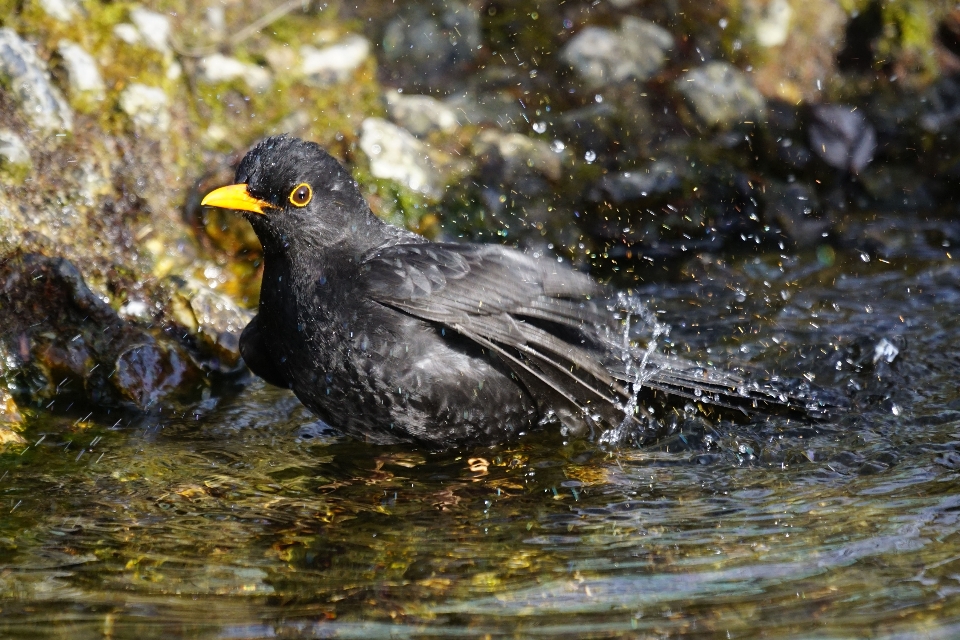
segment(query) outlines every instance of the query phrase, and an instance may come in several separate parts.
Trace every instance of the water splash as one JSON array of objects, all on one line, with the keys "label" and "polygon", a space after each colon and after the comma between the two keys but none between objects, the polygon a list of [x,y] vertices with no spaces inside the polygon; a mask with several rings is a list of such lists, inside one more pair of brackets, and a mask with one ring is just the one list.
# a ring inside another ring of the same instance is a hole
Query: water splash
[{"label": "water splash", "polygon": [[[613,309],[624,314],[623,329],[620,350],[625,369],[625,379],[629,381],[629,399],[621,407],[624,413],[624,418],[618,426],[604,432],[600,438],[600,444],[618,446],[635,427],[635,416],[639,407],[639,394],[647,380],[654,374],[655,370],[649,363],[652,354],[657,350],[660,338],[669,334],[670,325],[660,322],[643,301],[632,295],[620,291]],[[631,338],[632,334],[638,331],[639,325],[650,334],[646,339],[646,346],[640,356]],[[636,325],[631,324],[634,318],[638,318],[640,322]]]}]

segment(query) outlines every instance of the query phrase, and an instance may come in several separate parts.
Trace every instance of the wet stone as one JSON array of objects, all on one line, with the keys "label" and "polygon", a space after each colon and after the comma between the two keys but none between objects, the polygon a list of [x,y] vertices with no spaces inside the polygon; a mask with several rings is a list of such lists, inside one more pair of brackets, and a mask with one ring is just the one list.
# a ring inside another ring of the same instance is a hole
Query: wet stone
[{"label": "wet stone", "polygon": [[229,370],[236,366],[240,358],[239,339],[243,330],[253,317],[251,312],[241,308],[228,297],[213,290],[199,282],[191,280],[180,288],[173,303],[173,308],[176,320],[196,334],[210,352],[217,356],[219,362],[213,363],[218,369]]},{"label": "wet stone", "polygon": [[607,200],[615,204],[621,204],[626,202],[648,198],[661,197],[682,187],[682,181],[676,167],[673,163],[663,160],[658,160],[645,167],[628,171],[613,172],[603,176],[600,180],[590,191],[590,199],[594,201]]},{"label": "wet stone", "polygon": [[25,441],[17,431],[22,428],[23,417],[13,397],[5,383],[0,382],[0,451],[5,446],[11,444],[20,444]]},{"label": "wet stone", "polygon": [[168,98],[162,89],[137,83],[132,83],[125,88],[121,94],[119,102],[121,108],[130,118],[137,133],[163,134],[169,129],[171,121]]},{"label": "wet stone", "polygon": [[813,110],[813,121],[809,128],[810,145],[814,152],[831,167],[849,172],[855,175],[860,173],[871,161],[877,146],[876,131],[861,112],[847,105],[817,105]]},{"label": "wet stone", "polygon": [[424,136],[435,131],[450,133],[459,127],[455,110],[445,103],[430,96],[416,95],[408,95],[395,91],[391,91],[386,94],[387,107],[389,116],[395,123],[417,136]]},{"label": "wet stone", "polygon": [[677,80],[675,86],[677,90],[687,101],[699,121],[709,127],[728,129],[745,122],[756,122],[764,112],[765,102],[763,97],[744,73],[729,63],[718,61],[714,61],[692,70]]},{"label": "wet stone", "polygon": [[37,55],[33,47],[22,39],[11,28],[1,28],[0,33],[0,83],[15,99],[20,105],[22,113],[33,126],[45,132],[71,131],[73,116],[69,106],[59,90],[52,84],[45,64]]},{"label": "wet stone", "polygon": [[541,176],[553,181],[560,180],[563,168],[563,155],[557,152],[546,142],[516,133],[504,134],[491,130],[481,132],[474,144],[473,152],[480,160],[481,165],[488,175],[487,181],[507,185],[513,184],[524,177],[532,175]]},{"label": "wet stone", "polygon": [[[148,386],[141,390],[130,377],[120,385],[111,374],[122,354],[136,346],[154,345],[164,359],[163,370],[186,372],[193,365],[173,350],[176,346],[164,347],[145,329],[127,322],[87,286],[80,271],[67,259],[28,254],[7,259],[0,269],[0,303],[4,307],[7,333],[0,337],[0,350],[8,354],[6,378],[13,384],[11,391],[19,402],[68,403],[78,399],[108,406],[132,399],[158,397],[169,389],[169,385],[147,381]],[[180,379],[187,380],[183,372]]]},{"label": "wet stone", "polygon": [[29,150],[20,136],[12,130],[4,129],[0,131],[0,174],[5,182],[21,183],[29,174],[33,166]]},{"label": "wet stone", "polygon": [[631,16],[624,18],[619,29],[591,26],[586,27],[571,39],[561,50],[560,56],[590,88],[597,88],[622,82],[630,79],[645,81],[660,71],[664,66],[667,51],[674,47],[674,39],[668,31],[650,22]]},{"label": "wet stone", "polygon": [[123,396],[132,401],[139,409],[148,409],[168,394],[184,386],[190,378],[195,378],[199,373],[186,356],[174,347],[150,341],[128,347],[118,356],[115,365],[115,373],[111,378],[113,385]]},{"label": "wet stone", "polygon": [[439,196],[441,190],[440,177],[437,169],[429,154],[428,147],[418,140],[409,132],[385,120],[378,118],[368,118],[362,122],[360,141],[360,147],[369,159],[371,172],[374,177],[392,180],[400,183],[410,190],[431,196]]},{"label": "wet stone", "polygon": [[198,80],[203,83],[212,84],[237,80],[243,80],[251,89],[263,91],[271,85],[271,75],[267,70],[259,66],[245,63],[237,59],[219,54],[215,54],[201,59],[198,64]]},{"label": "wet stone", "polygon": [[603,151],[614,149],[624,136],[624,131],[617,121],[617,110],[610,104],[605,102],[601,104],[594,104],[568,111],[555,118],[556,133],[565,143],[577,145],[580,149],[589,150],[599,153]]},{"label": "wet stone", "polygon": [[58,45],[58,52],[63,60],[67,73],[70,95],[75,100],[86,100],[98,102],[103,100],[105,93],[105,85],[96,62],[92,56],[81,46],[67,40],[61,40]]},{"label": "wet stone", "polygon": [[525,128],[527,124],[524,106],[508,91],[492,91],[479,93],[472,90],[465,90],[451,96],[444,101],[454,112],[460,125],[479,125],[488,124],[495,125],[505,131],[517,131],[521,126]]},{"label": "wet stone", "polygon": [[305,45],[300,49],[301,61],[300,71],[310,84],[321,86],[343,82],[349,79],[353,74],[369,57],[371,47],[368,40],[359,35],[351,34],[335,44],[321,48]]}]

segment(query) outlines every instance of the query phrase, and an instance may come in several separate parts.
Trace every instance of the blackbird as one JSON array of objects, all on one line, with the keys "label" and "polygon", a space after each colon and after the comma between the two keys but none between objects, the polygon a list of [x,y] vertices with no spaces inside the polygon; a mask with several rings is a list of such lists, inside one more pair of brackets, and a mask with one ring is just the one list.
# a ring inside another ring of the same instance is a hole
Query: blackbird
[{"label": "blackbird", "polygon": [[639,311],[585,274],[572,269],[557,259],[496,245],[437,242],[385,223],[372,213],[351,175],[317,144],[284,135],[261,140],[239,163],[234,184],[209,192],[201,204],[243,211],[263,245],[264,265],[259,312],[240,335],[240,351],[250,369],[269,383],[288,388],[323,421],[349,435],[376,443],[413,442],[436,449],[469,444],[493,444],[553,422],[572,435],[599,428],[638,425],[651,416],[636,400],[640,388],[730,407],[795,404],[797,398],[770,386],[659,353],[629,338]]}]

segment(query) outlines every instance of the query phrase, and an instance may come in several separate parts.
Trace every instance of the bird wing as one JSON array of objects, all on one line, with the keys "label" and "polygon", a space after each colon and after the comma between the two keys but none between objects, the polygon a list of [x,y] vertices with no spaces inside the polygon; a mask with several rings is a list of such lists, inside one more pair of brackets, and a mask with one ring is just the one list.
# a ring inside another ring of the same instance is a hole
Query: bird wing
[{"label": "bird wing", "polygon": [[638,324],[654,325],[652,317],[642,318],[644,310],[634,301],[613,297],[610,291],[585,274],[573,270],[554,259],[530,255],[503,246],[444,243],[423,243],[386,246],[365,257],[360,270],[370,298],[399,311],[452,329],[499,356],[525,385],[538,392],[533,397],[547,397],[549,406],[565,405],[567,415],[579,413],[590,421],[600,419],[615,425],[626,419],[635,419],[635,393],[641,386],[701,402],[741,409],[755,409],[759,404],[793,406],[798,399],[771,386],[746,381],[743,377],[656,352],[655,335],[642,337],[637,330]]}]

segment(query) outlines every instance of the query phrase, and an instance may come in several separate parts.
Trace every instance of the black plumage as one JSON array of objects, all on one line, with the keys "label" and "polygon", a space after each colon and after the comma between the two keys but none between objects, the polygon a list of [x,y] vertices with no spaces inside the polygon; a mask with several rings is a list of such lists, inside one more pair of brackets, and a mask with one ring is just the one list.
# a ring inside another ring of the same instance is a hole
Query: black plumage
[{"label": "black plumage", "polygon": [[537,257],[504,246],[434,242],[381,221],[371,211],[349,173],[316,144],[281,135],[263,140],[240,161],[234,186],[211,192],[205,204],[243,209],[265,250],[259,313],[241,335],[241,355],[252,370],[272,384],[288,387],[323,420],[347,434],[377,443],[418,442],[434,448],[501,441],[553,420],[572,433],[641,421],[643,413],[630,398],[638,387],[726,406],[751,408],[759,403],[790,406],[796,399],[767,385],[748,384],[741,378],[624,342],[624,317],[633,310],[592,278],[548,257]]}]

